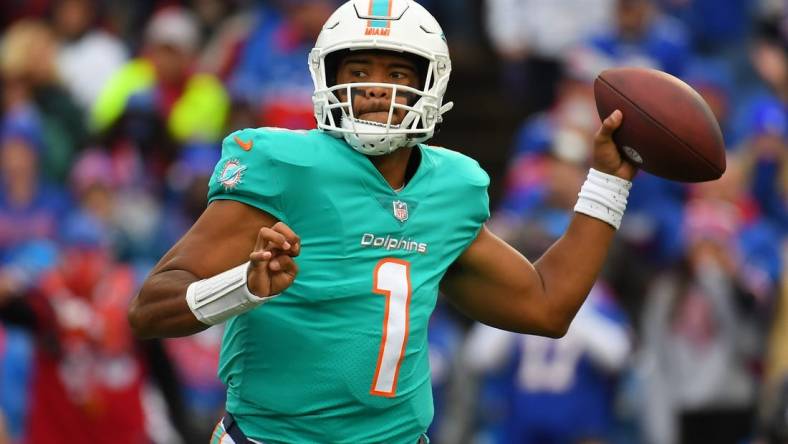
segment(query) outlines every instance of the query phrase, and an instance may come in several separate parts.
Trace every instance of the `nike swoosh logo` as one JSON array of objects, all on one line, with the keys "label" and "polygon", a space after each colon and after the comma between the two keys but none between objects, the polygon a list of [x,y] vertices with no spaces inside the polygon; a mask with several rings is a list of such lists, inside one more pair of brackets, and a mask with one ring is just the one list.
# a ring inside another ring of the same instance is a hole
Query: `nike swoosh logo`
[{"label": "nike swoosh logo", "polygon": [[250,140],[246,142],[243,141],[236,136],[234,136],[234,141],[245,151],[249,151],[252,149],[253,145],[253,140]]}]

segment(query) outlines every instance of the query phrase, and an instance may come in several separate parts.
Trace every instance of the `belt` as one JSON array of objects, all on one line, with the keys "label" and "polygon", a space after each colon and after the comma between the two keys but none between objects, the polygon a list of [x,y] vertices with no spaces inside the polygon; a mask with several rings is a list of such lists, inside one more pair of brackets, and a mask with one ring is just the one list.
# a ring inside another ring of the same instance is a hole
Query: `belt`
[{"label": "belt", "polygon": [[[249,439],[240,428],[232,415],[228,411],[222,420],[223,425],[226,432],[236,444],[264,444],[263,442]],[[422,434],[418,439],[416,444],[429,444],[426,434]]]}]

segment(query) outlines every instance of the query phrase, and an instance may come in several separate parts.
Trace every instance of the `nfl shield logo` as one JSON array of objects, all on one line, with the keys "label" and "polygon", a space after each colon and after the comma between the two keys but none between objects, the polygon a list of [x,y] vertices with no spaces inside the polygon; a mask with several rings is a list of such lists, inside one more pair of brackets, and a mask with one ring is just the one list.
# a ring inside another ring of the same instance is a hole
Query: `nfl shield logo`
[{"label": "nfl shield logo", "polygon": [[393,203],[393,213],[395,218],[401,222],[405,222],[408,218],[408,208],[405,202],[396,199]]}]

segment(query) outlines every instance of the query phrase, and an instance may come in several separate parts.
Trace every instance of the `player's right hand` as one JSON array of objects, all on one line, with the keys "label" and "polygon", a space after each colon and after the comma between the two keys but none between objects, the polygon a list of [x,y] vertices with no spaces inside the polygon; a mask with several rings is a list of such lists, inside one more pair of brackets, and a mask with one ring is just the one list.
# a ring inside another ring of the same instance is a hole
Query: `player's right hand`
[{"label": "player's right hand", "polygon": [[631,182],[637,172],[637,167],[621,155],[613,139],[613,133],[621,126],[624,116],[620,110],[614,110],[602,123],[593,140],[592,167],[596,170],[622,178]]},{"label": "player's right hand", "polygon": [[265,297],[280,293],[292,284],[298,272],[298,267],[293,258],[300,254],[300,239],[285,223],[279,222],[270,227],[264,227],[259,230],[255,247],[250,256],[250,264],[248,269],[247,284],[249,291],[259,297]]}]

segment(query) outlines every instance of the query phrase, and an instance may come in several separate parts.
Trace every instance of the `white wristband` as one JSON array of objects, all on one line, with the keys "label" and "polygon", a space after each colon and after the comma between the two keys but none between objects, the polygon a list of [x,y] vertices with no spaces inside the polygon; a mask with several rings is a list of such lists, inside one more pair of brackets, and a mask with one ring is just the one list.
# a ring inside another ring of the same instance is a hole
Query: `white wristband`
[{"label": "white wristband", "polygon": [[279,295],[273,295],[261,298],[248,291],[247,284],[247,270],[249,261],[236,267],[209,278],[194,282],[187,287],[186,300],[191,310],[199,321],[208,325],[215,325],[223,322],[233,316],[244,313]]},{"label": "white wristband", "polygon": [[592,169],[589,170],[588,176],[580,191],[574,211],[599,219],[618,229],[620,225],[627,203],[627,199],[633,183],[621,178]]}]

